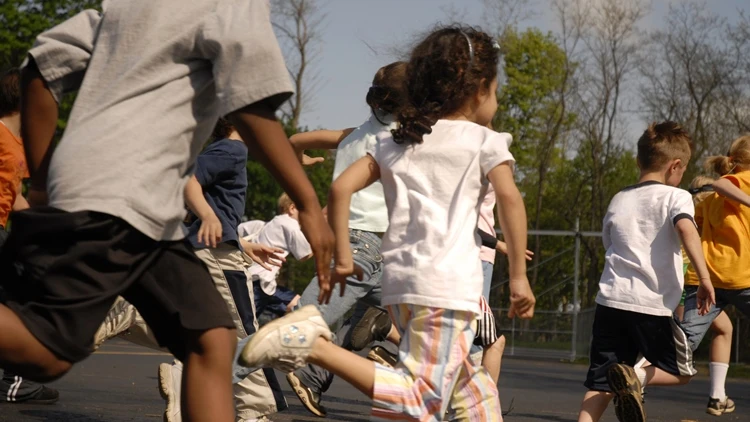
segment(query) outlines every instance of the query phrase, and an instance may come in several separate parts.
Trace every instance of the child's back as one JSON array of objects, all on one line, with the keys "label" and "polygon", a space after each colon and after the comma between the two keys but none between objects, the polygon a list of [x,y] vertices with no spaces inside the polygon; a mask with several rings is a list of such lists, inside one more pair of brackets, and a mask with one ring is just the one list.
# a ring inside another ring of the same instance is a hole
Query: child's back
[{"label": "child's back", "polygon": [[273,95],[280,101],[290,94],[289,83],[281,54],[269,24],[267,2],[225,1],[204,1],[198,2],[130,0],[110,3],[101,23],[87,71],[62,141],[54,154],[50,170],[49,193],[50,205],[67,211],[92,210],[120,217],[151,238],[175,240],[183,237],[182,224],[184,213],[182,188],[190,174],[190,167],[219,117]]},{"label": "child's back", "polygon": [[488,183],[484,176],[487,171],[504,162],[512,162],[513,158],[508,149],[510,135],[498,133],[472,122],[457,120],[440,120],[432,127],[432,133],[425,136],[423,144],[403,145],[386,138],[377,144],[374,154],[379,166],[391,223],[384,238],[382,252],[386,265],[383,282],[383,303],[387,304],[399,297],[398,301],[429,300],[433,306],[479,312],[479,297],[482,291],[483,278],[479,256],[479,243],[476,231],[479,209],[488,188]]},{"label": "child's back", "polygon": [[624,189],[612,199],[603,223],[603,240],[606,248],[605,267],[600,280],[600,291],[595,302],[608,307],[653,315],[671,316],[680,300],[683,284],[681,243],[674,226],[682,218],[692,218],[694,211],[692,197],[687,191],[661,183],[648,181]]}]

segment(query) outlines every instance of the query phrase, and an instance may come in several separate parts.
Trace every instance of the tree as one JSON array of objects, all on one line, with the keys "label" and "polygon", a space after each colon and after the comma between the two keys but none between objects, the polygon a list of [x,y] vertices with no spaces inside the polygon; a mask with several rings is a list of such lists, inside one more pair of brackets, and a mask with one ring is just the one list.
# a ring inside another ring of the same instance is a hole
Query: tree
[{"label": "tree", "polygon": [[274,0],[272,4],[272,22],[280,40],[286,51],[286,59],[291,77],[295,86],[296,95],[292,96],[282,110],[282,115],[292,128],[298,128],[300,116],[316,87],[317,78],[315,74],[310,72],[310,67],[317,57],[317,45],[320,41],[319,28],[325,17],[321,15],[316,0]]}]

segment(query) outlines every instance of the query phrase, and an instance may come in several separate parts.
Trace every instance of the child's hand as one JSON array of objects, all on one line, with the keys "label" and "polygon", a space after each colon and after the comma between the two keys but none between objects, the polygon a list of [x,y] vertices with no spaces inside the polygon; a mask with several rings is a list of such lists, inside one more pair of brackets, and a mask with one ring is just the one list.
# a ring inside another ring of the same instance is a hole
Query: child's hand
[{"label": "child's hand", "polygon": [[[502,241],[498,241],[495,249],[506,255],[507,255],[508,251],[506,243]],[[527,249],[525,252],[525,256],[527,261],[531,261],[533,259],[534,253],[534,252]]]},{"label": "child's hand", "polygon": [[303,153],[301,156],[301,164],[304,166],[309,166],[325,161],[325,157],[315,157],[307,156],[309,155]]},{"label": "child's hand", "polygon": [[320,304],[329,303],[332,294],[336,284],[340,284],[340,296],[343,296],[347,282],[347,278],[352,275],[361,281],[363,277],[363,272],[361,268],[350,261],[348,264],[336,263],[331,274],[330,286],[329,284],[327,292],[324,296],[323,293],[323,289],[321,285],[321,295],[319,298]]},{"label": "child's hand", "polygon": [[216,248],[218,243],[220,243],[222,238],[222,224],[216,215],[212,213],[213,214],[201,219],[201,225],[197,235],[197,239],[199,243],[203,243],[212,248]]},{"label": "child's hand", "polygon": [[699,315],[704,315],[708,314],[712,306],[716,304],[715,296],[715,292],[710,280],[711,279],[701,279],[700,282],[697,293],[697,306]]},{"label": "child's hand", "polygon": [[296,295],[289,303],[286,308],[286,311],[287,313],[292,312],[299,302],[300,298],[301,298],[300,295]]},{"label": "child's hand", "polygon": [[529,284],[528,280],[524,275],[523,279],[511,280],[510,285],[511,292],[510,299],[511,303],[508,315],[509,318],[515,318],[516,316],[523,319],[529,319],[533,317],[535,304],[536,300]]},{"label": "child's hand", "polygon": [[272,270],[271,266],[275,266],[280,267],[286,260],[284,256],[284,250],[275,247],[249,242],[242,242],[243,250],[253,261],[268,271]]},{"label": "child's hand", "polygon": [[321,298],[325,293],[330,298],[330,278],[331,270],[330,265],[335,242],[334,236],[331,229],[319,208],[315,211],[311,211],[307,209],[300,210],[298,218],[303,233],[311,246],[316,265],[316,271],[321,289]]}]

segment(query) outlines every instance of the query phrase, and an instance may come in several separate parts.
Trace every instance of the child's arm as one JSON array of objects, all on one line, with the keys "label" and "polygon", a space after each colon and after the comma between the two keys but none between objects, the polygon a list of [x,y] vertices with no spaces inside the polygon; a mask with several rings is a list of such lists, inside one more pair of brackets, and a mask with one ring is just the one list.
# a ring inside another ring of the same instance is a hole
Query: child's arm
[{"label": "child's arm", "polygon": [[514,181],[511,165],[506,162],[495,167],[488,172],[487,177],[495,189],[497,197],[499,222],[508,246],[509,269],[510,273],[511,305],[509,312],[509,317],[532,318],[534,312],[535,298],[529,284],[526,273],[525,253],[527,242],[527,219],[523,199]]},{"label": "child's arm", "polygon": [[280,267],[287,260],[283,256],[284,251],[282,249],[274,247],[246,241],[244,238],[240,237],[239,241],[241,248],[246,255],[263,268],[270,271],[272,270],[271,266],[275,266]]},{"label": "child's arm", "polygon": [[197,235],[197,241],[216,249],[217,244],[221,242],[222,234],[222,225],[214,211],[207,202],[204,197],[202,187],[195,176],[191,176],[186,185],[184,191],[185,201],[188,207],[201,221],[201,225]]},{"label": "child's arm", "polygon": [[289,139],[295,150],[299,152],[310,149],[333,149],[337,148],[340,142],[354,130],[354,127],[341,130],[318,130],[306,132],[302,132],[292,135]]},{"label": "child's arm", "polygon": [[30,208],[30,206],[27,200],[22,194],[22,186],[20,183],[17,191],[18,193],[14,202],[12,206],[12,211],[21,211]]},{"label": "child's arm", "polygon": [[[480,229],[476,229],[479,235],[482,242],[482,246],[495,250],[507,255],[508,251],[507,244],[504,242],[499,240],[494,236]],[[526,260],[531,261],[534,254],[533,252],[527,249],[525,253],[526,257]]]},{"label": "child's arm", "polygon": [[41,74],[34,60],[30,58],[27,66],[23,68],[21,75],[21,88],[23,100],[21,106],[22,135],[31,181],[28,198],[31,205],[46,205],[47,201],[46,189],[47,177],[51,158],[55,147],[52,143],[56,128],[58,116],[58,105]]},{"label": "child's arm", "polygon": [[702,250],[700,236],[693,221],[687,218],[683,218],[676,223],[675,227],[687,254],[700,280],[699,288],[697,294],[697,304],[700,316],[708,313],[712,305],[715,304],[715,294]]},{"label": "child's arm", "polygon": [[746,206],[750,207],[750,196],[726,178],[720,178],[713,183],[712,185],[715,191],[720,195]]},{"label": "child's arm", "polygon": [[323,288],[330,290],[330,263],[334,242],[333,234],[324,217],[317,196],[280,124],[276,119],[275,112],[271,101],[265,100],[245,107],[230,114],[229,118],[256,159],[267,168],[296,205],[299,210],[299,220],[302,230],[310,244],[316,259],[316,269],[323,294]]},{"label": "child's arm", "polygon": [[[354,265],[349,239],[349,213],[351,197],[354,193],[370,185],[380,178],[380,170],[378,164],[372,156],[366,155],[350,165],[333,183],[328,196],[328,219],[335,234],[336,239],[335,264],[333,284],[341,283],[341,294],[343,294],[347,276],[355,273],[359,279],[362,275],[360,268]],[[330,290],[324,299],[327,301],[331,294]]]}]

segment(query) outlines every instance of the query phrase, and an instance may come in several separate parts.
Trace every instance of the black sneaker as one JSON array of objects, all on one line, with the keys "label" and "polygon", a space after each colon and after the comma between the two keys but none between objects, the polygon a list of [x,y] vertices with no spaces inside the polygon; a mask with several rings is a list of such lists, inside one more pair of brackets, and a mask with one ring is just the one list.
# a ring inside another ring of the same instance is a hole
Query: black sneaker
[{"label": "black sneaker", "polygon": [[350,345],[353,351],[357,351],[362,350],[374,341],[381,341],[385,340],[391,328],[392,324],[388,313],[374,307],[370,307],[365,313],[362,318],[352,330]]},{"label": "black sneaker", "polygon": [[297,376],[293,372],[286,375],[286,379],[299,399],[308,411],[319,417],[326,417],[327,413],[326,409],[320,404],[320,394],[303,384]]},{"label": "black sneaker", "polygon": [[713,398],[709,398],[707,406],[706,412],[714,416],[719,416],[725,413],[731,413],[735,411],[735,404],[730,398],[726,397],[723,401]]},{"label": "black sneaker", "polygon": [[367,359],[371,360],[380,364],[392,368],[396,366],[398,360],[397,356],[390,353],[384,348],[380,346],[374,346],[367,355]]},{"label": "black sneaker", "polygon": [[646,417],[645,410],[643,406],[642,388],[634,369],[632,367],[622,364],[614,364],[609,368],[607,376],[608,384],[614,395],[615,413],[620,422],[646,422]]},{"label": "black sneaker", "polygon": [[9,403],[39,404],[51,404],[56,403],[59,399],[59,392],[55,389],[43,386],[40,390],[33,394],[28,396],[18,398],[11,402],[6,402]]}]

